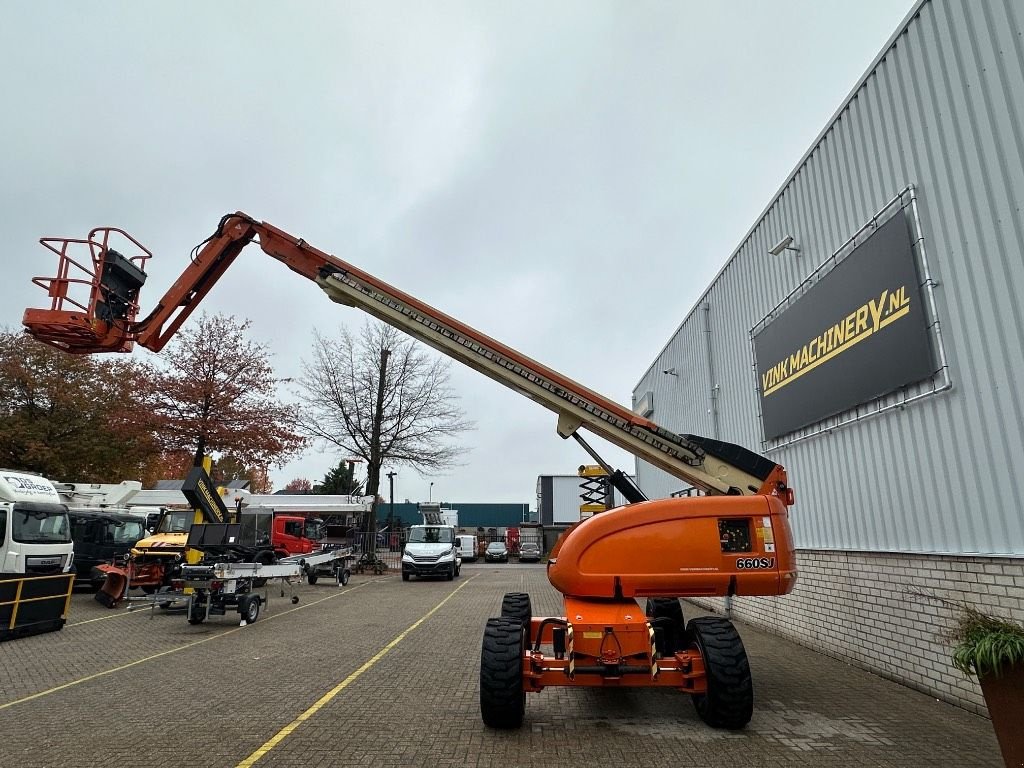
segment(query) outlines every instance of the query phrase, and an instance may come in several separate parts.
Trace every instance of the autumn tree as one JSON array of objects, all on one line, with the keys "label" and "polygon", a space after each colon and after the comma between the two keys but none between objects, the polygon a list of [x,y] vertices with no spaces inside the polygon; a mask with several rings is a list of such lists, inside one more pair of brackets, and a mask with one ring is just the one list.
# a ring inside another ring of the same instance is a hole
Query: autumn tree
[{"label": "autumn tree", "polygon": [[149,388],[148,369],[133,360],[70,355],[35,340],[25,334],[6,331],[0,332],[0,446],[0,465],[36,472],[52,479],[77,482],[118,482],[124,479],[141,479],[160,453],[153,434],[154,422],[144,400]]},{"label": "autumn tree", "polygon": [[[199,465],[207,453],[219,453],[221,462],[269,489],[267,467],[271,464],[281,464],[301,451],[307,441],[296,428],[296,407],[279,402],[276,391],[276,381],[266,348],[245,337],[251,323],[219,314],[211,316],[203,313],[196,322],[180,330],[172,343],[161,356],[152,376],[153,384],[150,402],[158,423],[162,448],[168,455],[191,455],[193,465]],[[224,483],[232,478],[219,478]]]},{"label": "autumn tree", "polygon": [[308,478],[296,478],[285,485],[284,490],[293,493],[307,493],[313,491],[313,484]]},{"label": "autumn tree", "polygon": [[[305,433],[317,441],[338,448],[343,454],[360,457],[367,463],[366,495],[378,496],[382,465],[411,467],[422,474],[432,474],[452,466],[465,450],[452,440],[473,427],[459,408],[457,395],[450,389],[449,362],[427,352],[425,348],[389,325],[369,320],[356,336],[343,327],[336,339],[315,333],[311,360],[303,362],[303,374],[299,381],[304,407],[300,424]],[[376,503],[367,522],[367,531],[376,529]]]}]

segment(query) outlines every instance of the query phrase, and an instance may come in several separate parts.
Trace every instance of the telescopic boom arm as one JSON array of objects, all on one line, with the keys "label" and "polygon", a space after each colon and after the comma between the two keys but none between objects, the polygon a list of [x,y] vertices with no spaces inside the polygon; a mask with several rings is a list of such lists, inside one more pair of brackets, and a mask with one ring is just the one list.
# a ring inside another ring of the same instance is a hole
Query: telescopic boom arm
[{"label": "telescopic boom arm", "polygon": [[[139,320],[138,294],[146,278],[144,266],[151,254],[123,231],[110,228],[93,230],[86,240],[44,238],[41,242],[61,257],[57,277],[32,279],[53,299],[50,309],[27,309],[22,321],[31,336],[71,353],[126,352],[136,343],[153,351],[160,351],[245,247],[254,240],[268,254],[302,276],[316,282],[333,301],[362,310],[531,399],[557,414],[557,432],[564,438],[575,437],[592,452],[576,433],[580,426],[710,495],[774,494],[790,505],[794,502],[783,467],[739,446],[693,435],[677,435],[359,269],[271,225],[239,212],[222,217],[216,231],[193,251],[191,262],[148,315]],[[141,253],[127,258],[108,246],[111,233],[127,237]],[[87,244],[92,254],[92,268],[74,261],[68,252],[74,244]],[[78,284],[91,285],[88,304],[71,300],[68,292]],[[71,277],[76,267],[84,276]]]}]

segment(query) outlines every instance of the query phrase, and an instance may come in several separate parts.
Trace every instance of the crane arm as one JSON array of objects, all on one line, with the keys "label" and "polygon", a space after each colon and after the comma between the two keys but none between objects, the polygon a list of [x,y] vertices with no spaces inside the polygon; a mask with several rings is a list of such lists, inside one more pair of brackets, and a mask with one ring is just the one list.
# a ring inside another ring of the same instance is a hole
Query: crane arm
[{"label": "crane arm", "polygon": [[57,278],[34,278],[54,299],[51,309],[27,309],[23,321],[30,335],[70,352],[128,351],[134,343],[159,352],[249,242],[256,241],[264,252],[315,283],[335,302],[360,309],[546,407],[557,415],[557,431],[564,439],[575,435],[581,427],[709,494],[771,494],[793,503],[783,467],[737,445],[692,435],[677,435],[348,263],[322,251],[272,225],[238,212],[223,216],[215,232],[194,250],[191,262],[148,315],[138,320],[137,294],[146,276],[123,265],[118,273],[130,277],[119,282],[110,277],[118,260],[131,261],[110,249],[105,236],[94,248],[93,296],[88,305],[74,304],[79,311],[67,311],[62,304],[68,285],[67,268],[63,261]]}]

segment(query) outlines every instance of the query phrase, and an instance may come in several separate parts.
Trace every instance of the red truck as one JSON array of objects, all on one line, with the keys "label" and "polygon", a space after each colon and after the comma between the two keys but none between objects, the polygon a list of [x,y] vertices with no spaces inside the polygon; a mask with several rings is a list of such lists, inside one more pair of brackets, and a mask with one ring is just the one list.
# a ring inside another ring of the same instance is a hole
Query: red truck
[{"label": "red truck", "polygon": [[242,508],[239,519],[242,544],[254,547],[254,562],[269,562],[273,559],[299,554],[308,554],[321,548],[321,541],[324,537],[323,524],[320,519],[310,519],[298,514],[277,512],[270,508],[262,507]]}]

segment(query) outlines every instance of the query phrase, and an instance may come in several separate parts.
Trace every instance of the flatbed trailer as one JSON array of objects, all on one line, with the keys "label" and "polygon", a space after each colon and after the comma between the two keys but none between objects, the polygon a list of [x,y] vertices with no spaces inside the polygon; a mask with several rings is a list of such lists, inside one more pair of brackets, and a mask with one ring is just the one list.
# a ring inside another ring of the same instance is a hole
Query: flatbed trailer
[{"label": "flatbed trailer", "polygon": [[[230,609],[239,613],[241,626],[254,622],[259,618],[262,605],[268,601],[268,591],[257,591],[271,581],[281,581],[282,587],[286,584],[293,585],[304,580],[313,585],[321,574],[329,573],[339,587],[347,584],[351,574],[349,563],[353,556],[351,548],[347,547],[281,559],[271,564],[252,562],[216,562],[182,566],[182,582],[185,589],[191,589],[186,614],[190,624],[200,624],[212,615],[225,615]],[[298,603],[298,596],[292,595],[292,603]]]}]

